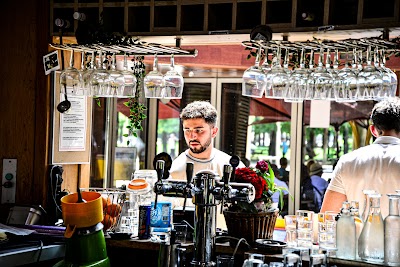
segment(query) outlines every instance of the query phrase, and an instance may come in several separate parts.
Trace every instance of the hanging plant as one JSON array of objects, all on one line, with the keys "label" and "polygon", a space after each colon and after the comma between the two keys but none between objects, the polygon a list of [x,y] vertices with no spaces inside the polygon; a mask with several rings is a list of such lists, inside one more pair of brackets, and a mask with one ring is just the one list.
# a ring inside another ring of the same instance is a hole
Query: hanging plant
[{"label": "hanging plant", "polygon": [[[127,127],[130,133],[122,135],[125,137],[132,135],[136,137],[138,136],[137,132],[143,130],[142,121],[147,118],[146,112],[147,108],[144,104],[140,102],[140,97],[143,90],[143,79],[145,75],[145,66],[143,62],[144,56],[137,56],[131,61],[134,61],[134,66],[132,69],[137,80],[137,85],[135,95],[136,96],[129,98],[128,102],[124,102],[124,105],[128,107],[130,111],[129,118],[129,124]],[[131,142],[128,140],[127,145]]]}]

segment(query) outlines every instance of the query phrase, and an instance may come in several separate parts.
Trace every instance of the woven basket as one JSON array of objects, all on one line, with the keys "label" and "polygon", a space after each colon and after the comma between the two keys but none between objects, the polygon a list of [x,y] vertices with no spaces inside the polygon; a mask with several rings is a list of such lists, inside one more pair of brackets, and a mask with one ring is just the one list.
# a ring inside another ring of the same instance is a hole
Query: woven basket
[{"label": "woven basket", "polygon": [[268,212],[263,212],[255,214],[238,212],[224,211],[224,215],[228,230],[228,235],[238,238],[245,238],[247,242],[251,245],[255,244],[255,239],[272,239],[276,220],[280,211],[278,210],[274,211]]}]

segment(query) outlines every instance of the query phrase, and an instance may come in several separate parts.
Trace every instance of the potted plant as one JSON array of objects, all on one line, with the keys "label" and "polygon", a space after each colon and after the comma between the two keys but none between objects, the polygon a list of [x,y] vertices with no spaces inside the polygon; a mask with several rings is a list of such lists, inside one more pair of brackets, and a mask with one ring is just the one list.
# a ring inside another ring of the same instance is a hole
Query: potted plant
[{"label": "potted plant", "polygon": [[280,196],[280,202],[283,203],[283,192],[286,188],[276,186],[274,173],[269,163],[263,160],[257,162],[255,168],[249,167],[235,169],[235,182],[244,183],[251,183],[255,188],[255,200],[250,203],[243,201],[238,201],[228,204],[224,212],[224,213],[229,235],[239,238],[245,238],[248,243],[254,243],[256,239],[271,239],[273,234],[276,220],[279,214],[278,203],[273,203],[271,197],[275,192],[279,192]]}]

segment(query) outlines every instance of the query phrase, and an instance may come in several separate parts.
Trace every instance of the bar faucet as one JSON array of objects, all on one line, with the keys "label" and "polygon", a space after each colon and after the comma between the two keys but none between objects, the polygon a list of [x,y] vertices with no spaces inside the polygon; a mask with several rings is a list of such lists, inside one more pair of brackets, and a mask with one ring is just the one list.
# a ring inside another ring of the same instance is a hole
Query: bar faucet
[{"label": "bar faucet", "polygon": [[[212,266],[216,266],[215,257],[216,218],[216,213],[217,205],[222,202],[243,201],[252,202],[255,197],[255,187],[249,183],[232,183],[229,181],[232,170],[232,166],[228,165],[224,165],[223,182],[218,174],[211,170],[202,170],[196,173],[192,180],[191,178],[193,171],[193,164],[187,164],[186,177],[186,181],[166,180],[158,179],[154,188],[156,195],[161,194],[165,196],[175,197],[192,198],[192,201],[195,206],[195,225],[194,230],[195,234],[194,247],[194,255],[190,266],[200,266],[205,267]],[[163,166],[157,164],[157,168]]]}]

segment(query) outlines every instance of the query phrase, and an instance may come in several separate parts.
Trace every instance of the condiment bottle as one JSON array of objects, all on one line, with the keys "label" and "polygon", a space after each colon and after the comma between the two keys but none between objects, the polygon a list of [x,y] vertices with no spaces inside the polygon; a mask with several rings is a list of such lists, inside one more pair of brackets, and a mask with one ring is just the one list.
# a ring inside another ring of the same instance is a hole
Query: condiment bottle
[{"label": "condiment bottle", "polygon": [[369,212],[367,218],[364,223],[364,226],[359,239],[358,242],[359,255],[362,260],[381,263],[384,261],[384,225],[380,209],[380,202],[381,194],[375,193],[377,194],[369,194],[369,201],[370,205]]},{"label": "condiment bottle", "polygon": [[384,259],[386,264],[392,266],[400,266],[400,226],[399,205],[400,195],[396,194],[388,194],[389,202],[389,215],[385,218],[384,223]]},{"label": "condiment bottle", "polygon": [[342,204],[341,216],[337,222],[336,229],[336,237],[337,257],[340,258],[354,260],[356,257],[356,227],[354,219],[350,213],[350,203],[346,201]]}]

